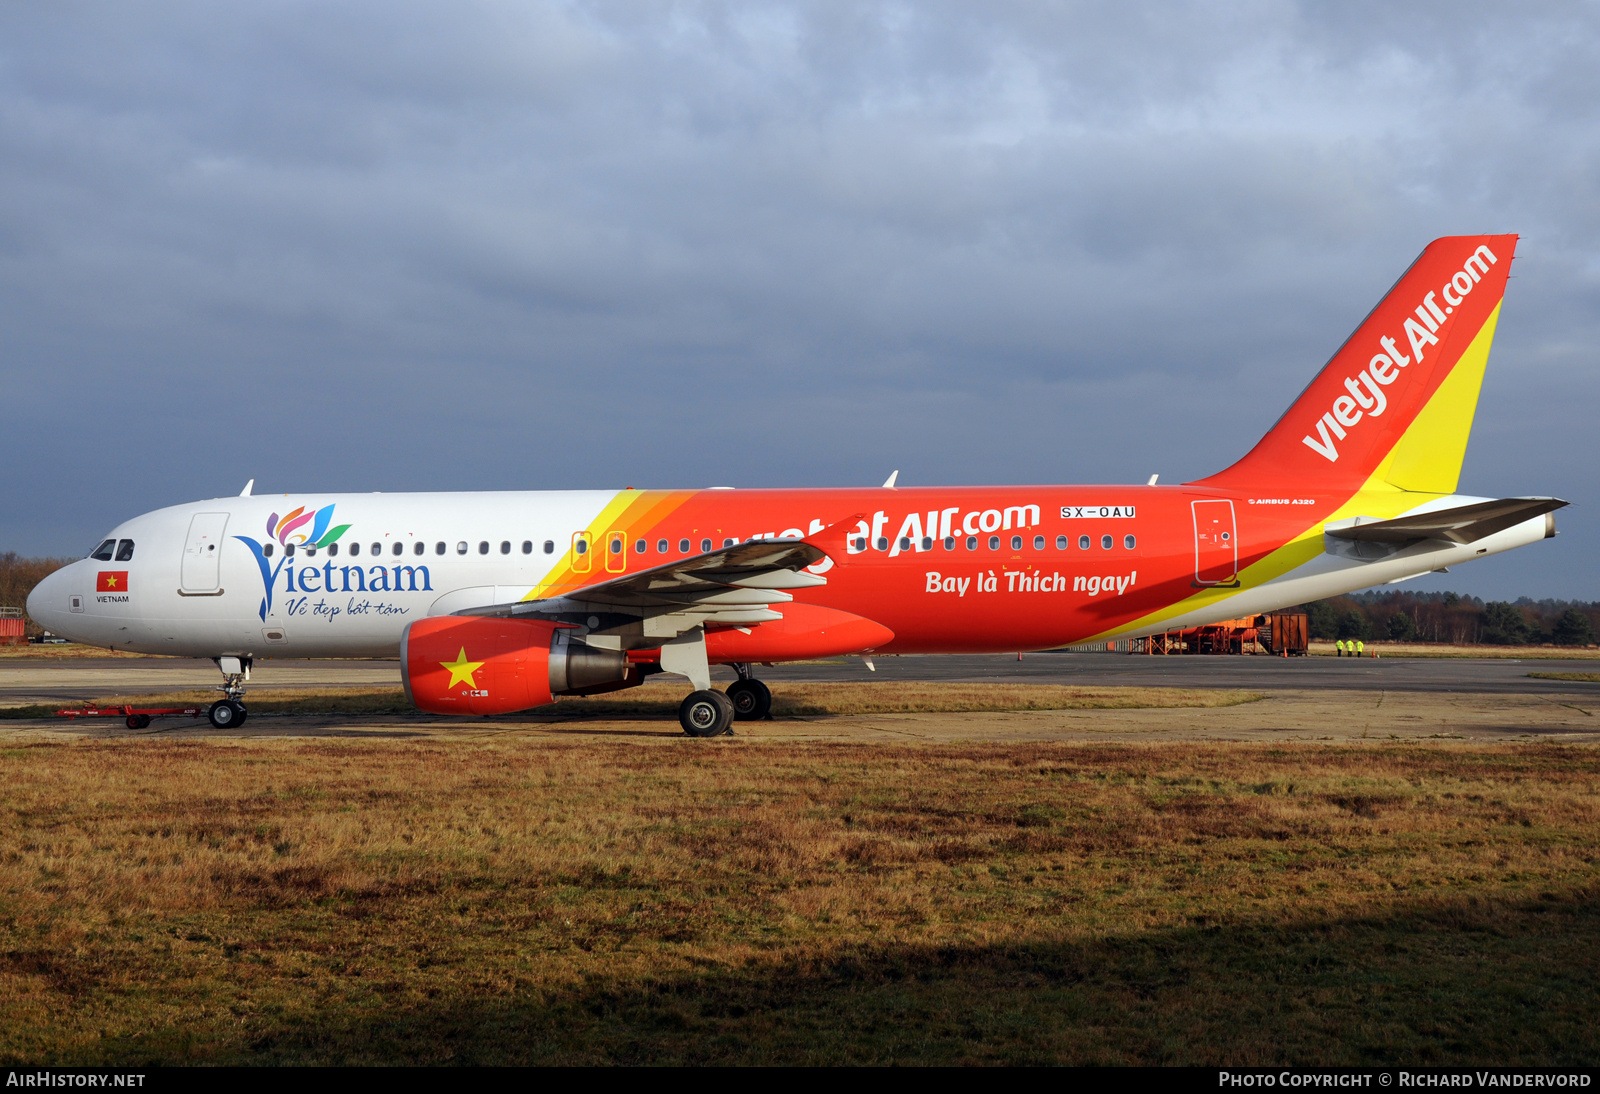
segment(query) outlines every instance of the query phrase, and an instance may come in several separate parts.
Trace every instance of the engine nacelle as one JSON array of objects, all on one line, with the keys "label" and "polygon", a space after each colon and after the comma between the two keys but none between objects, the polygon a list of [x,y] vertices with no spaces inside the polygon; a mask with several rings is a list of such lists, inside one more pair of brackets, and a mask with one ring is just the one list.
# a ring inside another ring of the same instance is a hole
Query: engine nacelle
[{"label": "engine nacelle", "polygon": [[570,630],[548,622],[485,617],[442,616],[420,619],[407,626],[401,641],[401,672],[408,700],[421,710],[437,714],[482,715],[510,713],[548,704],[555,695],[625,681],[629,671],[625,653],[589,647],[571,637]]}]

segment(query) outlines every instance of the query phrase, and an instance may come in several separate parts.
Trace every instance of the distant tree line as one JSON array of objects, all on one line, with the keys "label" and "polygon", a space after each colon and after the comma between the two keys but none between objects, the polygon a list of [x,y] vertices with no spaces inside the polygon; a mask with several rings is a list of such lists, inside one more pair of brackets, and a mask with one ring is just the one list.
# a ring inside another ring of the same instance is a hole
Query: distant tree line
[{"label": "distant tree line", "polygon": [[[25,558],[14,552],[0,553],[0,606],[25,608],[27,595],[46,575],[76,560],[71,558]],[[42,634],[42,629],[29,618],[26,631],[31,635]]]},{"label": "distant tree line", "polygon": [[1533,645],[1587,646],[1595,644],[1600,633],[1600,603],[1546,599],[1537,601],[1524,597],[1512,602],[1483,600],[1450,592],[1368,591],[1305,604],[1310,638],[1436,642],[1454,644]]}]

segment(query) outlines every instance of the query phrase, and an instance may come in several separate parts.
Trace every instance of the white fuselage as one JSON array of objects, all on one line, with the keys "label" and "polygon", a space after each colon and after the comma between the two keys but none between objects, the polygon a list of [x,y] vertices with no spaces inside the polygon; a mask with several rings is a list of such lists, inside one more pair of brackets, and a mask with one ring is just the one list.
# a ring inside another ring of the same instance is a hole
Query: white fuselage
[{"label": "white fuselage", "polygon": [[[345,536],[333,552],[277,543],[266,532],[269,516],[285,509],[285,497],[219,498],[157,510],[119,524],[107,538],[134,543],[128,561],[83,559],[47,577],[29,599],[29,614],[46,629],[76,641],[120,650],[207,657],[231,653],[275,657],[395,656],[403,626],[415,619],[480,604],[519,599],[535,586],[613,492],[553,492],[324,495],[295,495],[294,506],[343,508],[360,500],[359,538]],[[198,547],[215,552],[209,561],[185,555],[198,517],[220,526],[221,533]],[[253,551],[240,549],[241,536],[274,548],[266,560],[271,589]],[[97,574],[127,571],[126,589],[100,589]]]}]

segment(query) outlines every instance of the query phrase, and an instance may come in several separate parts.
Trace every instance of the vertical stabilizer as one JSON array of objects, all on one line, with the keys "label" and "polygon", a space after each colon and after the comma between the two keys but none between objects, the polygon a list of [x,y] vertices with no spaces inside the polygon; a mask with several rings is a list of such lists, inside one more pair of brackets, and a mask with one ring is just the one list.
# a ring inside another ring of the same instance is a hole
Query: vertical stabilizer
[{"label": "vertical stabilizer", "polygon": [[1375,475],[1399,489],[1438,493],[1454,492],[1517,239],[1516,235],[1444,237],[1431,243],[1265,437],[1240,462],[1200,483],[1227,489],[1280,481],[1299,483],[1321,492],[1355,491]]}]

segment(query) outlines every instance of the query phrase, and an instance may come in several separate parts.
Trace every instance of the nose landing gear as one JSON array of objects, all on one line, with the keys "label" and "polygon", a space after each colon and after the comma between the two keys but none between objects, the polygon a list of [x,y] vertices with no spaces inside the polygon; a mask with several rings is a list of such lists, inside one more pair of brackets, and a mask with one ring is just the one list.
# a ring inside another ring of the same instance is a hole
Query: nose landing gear
[{"label": "nose landing gear", "polygon": [[212,704],[207,711],[208,720],[215,728],[222,729],[235,728],[245,722],[248,712],[243,703],[245,684],[249,681],[252,658],[237,656],[222,656],[213,659],[224,676],[224,685],[216,690],[224,692],[225,698]]},{"label": "nose landing gear", "polygon": [[222,729],[234,728],[243,724],[247,716],[247,711],[242,703],[227,698],[213,703],[206,714],[210,722],[215,728]]}]

